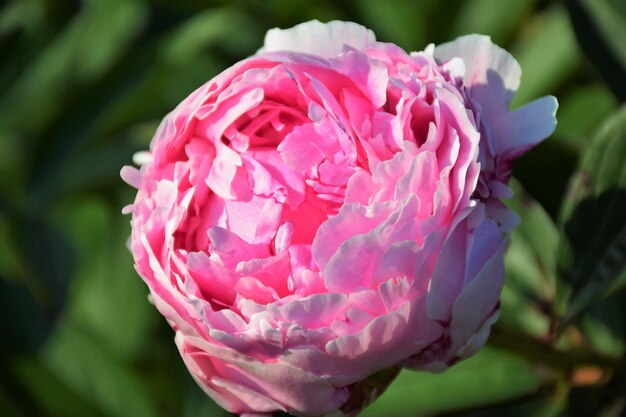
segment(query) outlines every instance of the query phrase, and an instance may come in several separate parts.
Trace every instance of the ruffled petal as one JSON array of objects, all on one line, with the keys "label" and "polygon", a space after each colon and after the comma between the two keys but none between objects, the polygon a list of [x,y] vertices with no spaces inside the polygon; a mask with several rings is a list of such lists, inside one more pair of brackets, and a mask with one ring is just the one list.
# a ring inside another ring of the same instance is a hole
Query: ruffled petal
[{"label": "ruffled petal", "polygon": [[440,45],[435,48],[434,55],[441,63],[458,57],[462,59],[465,65],[464,84],[471,98],[479,104],[478,110],[489,130],[488,137],[490,148],[495,155],[508,154],[509,159],[519,155],[551,134],[557,125],[555,115],[558,104],[556,99],[550,96],[539,99],[509,114],[509,104],[519,86],[521,75],[521,68],[515,59],[505,50],[492,43],[488,36],[478,35],[469,35],[458,38],[454,41]]},{"label": "ruffled petal", "polygon": [[[521,75],[521,68],[512,55],[492,42],[489,36],[474,34],[460,37],[453,41],[436,46],[434,52],[434,56],[438,61],[445,62],[457,57],[462,59],[465,66],[464,85],[472,90],[472,97],[477,99],[481,104],[489,104],[489,99],[493,102],[487,107],[508,109],[508,105],[519,86]],[[478,86],[489,85],[491,89],[485,90],[473,90]]]},{"label": "ruffled petal", "polygon": [[312,20],[295,26],[289,29],[283,29],[275,28],[268,31],[265,37],[264,47],[258,52],[287,51],[307,53],[327,58],[337,57],[348,46],[357,49],[362,49],[368,44],[376,41],[375,35],[371,30],[352,22],[332,21],[327,23],[323,23],[317,20]]}]

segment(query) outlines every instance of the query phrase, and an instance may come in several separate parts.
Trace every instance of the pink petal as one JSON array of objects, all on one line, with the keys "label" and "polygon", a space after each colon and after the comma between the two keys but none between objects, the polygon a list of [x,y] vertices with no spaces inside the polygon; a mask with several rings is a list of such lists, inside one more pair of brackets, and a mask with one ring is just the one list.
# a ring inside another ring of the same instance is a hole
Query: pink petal
[{"label": "pink petal", "polygon": [[331,258],[345,241],[356,235],[366,233],[370,231],[389,215],[392,209],[391,204],[383,204],[385,203],[365,207],[359,204],[347,204],[343,206],[338,214],[324,222],[319,228],[313,242],[312,250],[313,258],[320,269],[323,269]]},{"label": "pink petal", "polygon": [[373,188],[372,177],[370,173],[364,170],[357,170],[348,180],[344,204],[353,203],[358,203],[364,205],[368,205],[373,192]]},{"label": "pink petal", "polygon": [[324,155],[317,143],[323,140],[312,122],[295,127],[291,133],[287,135],[279,145],[277,149],[288,167],[294,170],[305,171],[317,165],[322,161]]},{"label": "pink petal", "polygon": [[332,61],[333,67],[343,74],[347,76],[363,89],[364,96],[368,97],[374,107],[378,108],[384,105],[386,101],[387,87],[389,80],[387,69],[384,64],[376,60],[371,60],[363,53],[359,51],[350,51],[343,54],[338,58]]},{"label": "pink petal", "polygon": [[267,306],[267,311],[278,320],[299,324],[307,329],[315,329],[328,326],[334,322],[342,311],[346,308],[347,300],[346,295],[337,293],[325,293],[312,295],[307,297],[287,302],[278,302]]},{"label": "pink petal", "polygon": [[141,188],[142,180],[142,176],[140,171],[136,168],[129,166],[123,166],[120,172],[120,175],[124,181],[129,185],[137,189]]},{"label": "pink petal", "polygon": [[393,212],[370,232],[356,235],[345,241],[331,257],[323,270],[325,286],[331,291],[346,292],[377,286],[379,282],[393,277],[378,274],[397,272],[386,268],[381,269],[381,264],[386,250],[396,242],[401,241],[419,239],[419,224],[414,220],[419,201],[413,196],[406,199],[402,206]]}]

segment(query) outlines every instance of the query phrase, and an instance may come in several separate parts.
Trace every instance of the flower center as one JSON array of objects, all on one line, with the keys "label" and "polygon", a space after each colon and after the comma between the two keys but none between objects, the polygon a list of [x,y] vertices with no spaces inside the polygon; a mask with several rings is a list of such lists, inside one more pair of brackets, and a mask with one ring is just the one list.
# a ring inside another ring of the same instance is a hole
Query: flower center
[{"label": "flower center", "polygon": [[[311,245],[321,224],[336,214],[344,203],[347,181],[357,168],[357,153],[354,140],[337,120],[337,116],[327,109],[320,98],[307,96],[289,72],[273,68],[264,75],[255,70],[254,77],[265,77],[263,87],[241,87],[238,97],[217,98],[207,112],[232,120],[222,127],[212,124],[209,117],[196,123],[194,135],[185,149],[189,171],[186,185],[194,193],[185,216],[174,236],[174,246],[185,253],[202,253],[208,257],[207,263],[230,270],[238,295],[265,304],[297,291],[310,293],[323,288],[322,279],[311,255]],[[231,305],[234,298],[210,293],[218,304]],[[221,109],[221,105],[229,105],[228,109]]]}]

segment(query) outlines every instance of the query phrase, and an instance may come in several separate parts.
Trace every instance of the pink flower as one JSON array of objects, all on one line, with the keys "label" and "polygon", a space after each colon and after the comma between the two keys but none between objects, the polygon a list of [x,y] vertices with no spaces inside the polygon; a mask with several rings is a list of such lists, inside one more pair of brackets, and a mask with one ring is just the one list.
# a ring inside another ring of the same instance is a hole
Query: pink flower
[{"label": "pink flower", "polygon": [[230,412],[256,415],[280,410],[305,415],[321,415],[337,411],[354,414],[369,401],[358,383],[379,371],[395,366],[439,371],[476,352],[483,345],[498,314],[503,275],[503,250],[517,219],[499,200],[510,196],[509,182],[512,160],[548,136],[555,129],[556,98],[546,96],[510,113],[507,107],[520,81],[520,67],[514,59],[484,36],[472,35],[410,55],[393,44],[377,43],[372,32],[354,23],[309,21],[288,30],[270,29],[260,53],[233,66],[195,91],[164,119],[139,170],[125,166],[121,176],[139,190],[134,204],[125,209],[132,214],[131,248],[138,271],[151,290],[151,299],[176,332],[176,344],[193,377],[209,396]]}]

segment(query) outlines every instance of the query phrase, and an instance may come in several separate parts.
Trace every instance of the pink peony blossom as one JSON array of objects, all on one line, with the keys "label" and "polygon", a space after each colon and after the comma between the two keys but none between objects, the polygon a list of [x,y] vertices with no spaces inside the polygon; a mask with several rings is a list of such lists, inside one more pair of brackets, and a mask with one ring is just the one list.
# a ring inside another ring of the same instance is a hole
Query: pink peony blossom
[{"label": "pink peony blossom", "polygon": [[132,214],[131,247],[137,270],[150,289],[151,299],[176,332],[176,343],[191,374],[206,393],[228,411],[257,416],[279,410],[301,415],[356,414],[377,392],[363,392],[362,381],[379,371],[394,367],[439,371],[475,353],[485,342],[498,315],[503,276],[503,251],[518,217],[500,202],[512,194],[508,185],[512,160],[551,134],[555,127],[556,98],[546,96],[510,113],[508,105],[521,80],[519,63],[485,36],[472,35],[410,55],[393,44],[377,43],[372,32],[354,23],[310,21],[287,30],[270,29],[260,52],[228,69],[195,91],[164,119],[139,170],[124,166],[122,173],[124,180],[139,190],[135,202],[124,210]]}]

